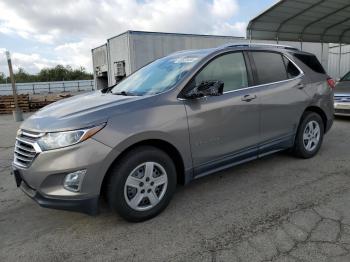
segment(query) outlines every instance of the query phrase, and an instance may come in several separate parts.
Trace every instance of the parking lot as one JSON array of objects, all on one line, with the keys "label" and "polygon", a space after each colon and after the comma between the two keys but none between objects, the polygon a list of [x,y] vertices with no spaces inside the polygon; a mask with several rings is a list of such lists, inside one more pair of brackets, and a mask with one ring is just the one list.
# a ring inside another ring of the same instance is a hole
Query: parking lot
[{"label": "parking lot", "polygon": [[235,167],[226,171],[198,180],[185,187],[179,187],[172,202],[162,214],[150,221],[134,224],[126,222],[103,206],[99,216],[93,217],[82,214],[41,208],[16,188],[14,180],[10,173],[14,140],[18,124],[12,121],[12,116],[0,116],[0,261],[251,261],[350,261],[350,118],[337,118],[332,129],[325,138],[323,146],[315,158],[307,160],[296,159],[287,153],[281,153]]}]

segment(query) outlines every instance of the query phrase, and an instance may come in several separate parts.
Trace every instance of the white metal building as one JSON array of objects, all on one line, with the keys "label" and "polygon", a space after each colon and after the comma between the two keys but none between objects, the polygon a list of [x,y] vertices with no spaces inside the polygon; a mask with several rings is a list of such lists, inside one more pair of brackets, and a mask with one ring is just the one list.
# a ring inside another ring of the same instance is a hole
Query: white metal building
[{"label": "white metal building", "polygon": [[107,44],[92,49],[92,61],[94,73],[95,87],[96,88],[102,88],[108,86],[108,57]]},{"label": "white metal building", "polygon": [[[246,39],[241,37],[206,35],[164,33],[135,31],[128,31],[107,40],[107,43],[92,50],[92,54],[95,82],[95,87],[98,89],[115,84],[119,80],[133,72],[148,63],[156,59],[177,51],[189,49],[197,49],[215,47],[227,43],[247,43]],[[328,64],[328,45],[323,45],[323,52],[322,47],[319,43],[305,43],[302,49],[315,53],[325,66]],[[300,42],[281,41],[278,43],[294,46],[300,48]],[[252,40],[252,42],[275,43],[277,41],[270,40]]]},{"label": "white metal building", "polygon": [[186,34],[164,33],[136,31],[128,31],[124,33],[108,39],[106,44],[92,50],[93,67],[94,71],[95,81],[96,88],[101,88],[108,85],[113,85],[120,79],[128,75],[148,63],[156,59],[177,51],[188,49],[195,49],[215,47],[230,42],[245,42],[245,39],[240,37],[203,35]]}]

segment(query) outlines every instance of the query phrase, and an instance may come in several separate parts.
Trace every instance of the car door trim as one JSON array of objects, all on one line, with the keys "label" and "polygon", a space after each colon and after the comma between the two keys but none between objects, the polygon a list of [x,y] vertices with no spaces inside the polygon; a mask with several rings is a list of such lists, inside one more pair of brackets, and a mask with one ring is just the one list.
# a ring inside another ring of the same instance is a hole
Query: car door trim
[{"label": "car door trim", "polygon": [[198,166],[194,168],[194,177],[195,179],[206,176],[213,173],[247,162],[258,158],[258,145],[245,148],[226,155],[217,159],[209,161]]},{"label": "car door trim", "polygon": [[284,150],[293,146],[296,133],[292,132],[284,135],[276,139],[272,139],[240,150],[235,151],[217,159],[209,161],[193,168],[194,172],[194,179],[206,176],[216,172],[230,168],[237,165],[275,153]]},{"label": "car door trim", "polygon": [[258,145],[258,156],[259,158],[273,153],[282,150],[289,148],[293,146],[296,134],[296,132],[292,132],[283,135],[276,138],[272,139],[262,142]]}]

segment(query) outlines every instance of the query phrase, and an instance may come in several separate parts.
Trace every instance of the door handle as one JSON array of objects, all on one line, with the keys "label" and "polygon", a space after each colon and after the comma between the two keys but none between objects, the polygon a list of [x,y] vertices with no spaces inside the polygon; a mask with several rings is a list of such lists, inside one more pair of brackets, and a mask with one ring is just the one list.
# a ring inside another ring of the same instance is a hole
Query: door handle
[{"label": "door handle", "polygon": [[257,98],[257,96],[255,95],[246,94],[248,95],[244,95],[241,99],[242,101],[249,102]]}]

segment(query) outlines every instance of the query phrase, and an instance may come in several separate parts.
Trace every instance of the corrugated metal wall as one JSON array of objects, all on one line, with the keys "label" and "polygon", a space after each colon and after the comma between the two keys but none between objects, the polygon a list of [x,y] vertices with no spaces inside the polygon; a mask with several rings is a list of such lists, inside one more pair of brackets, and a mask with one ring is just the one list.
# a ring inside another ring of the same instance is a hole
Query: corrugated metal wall
[{"label": "corrugated metal wall", "polygon": [[120,61],[125,61],[126,71],[126,76],[148,63],[156,59],[177,51],[189,49],[195,49],[215,47],[228,42],[245,42],[245,39],[237,37],[215,36],[192,35],[180,34],[157,33],[129,31],[125,33],[108,40],[109,52],[109,68],[108,72],[109,78],[108,85],[112,85],[116,83],[114,75],[114,63]]},{"label": "corrugated metal wall", "polygon": [[329,53],[328,73],[335,79],[338,79],[345,75],[349,70],[350,72],[350,45],[343,45],[341,49],[341,54],[342,52],[340,63],[340,69],[339,66],[340,51],[339,44],[330,44]]},{"label": "corrugated metal wall", "polygon": [[94,83],[95,89],[99,89],[103,88],[107,84],[106,77],[100,77],[102,72],[104,76],[108,70],[108,63],[107,44],[102,45],[102,46],[92,49],[92,58],[93,68],[94,78],[95,82]]},{"label": "corrugated metal wall", "polygon": [[94,70],[95,72],[95,68],[98,67],[103,67],[101,66],[107,65],[107,46],[106,44],[92,50],[92,58]]},{"label": "corrugated metal wall", "polygon": [[115,74],[115,63],[121,61],[125,61],[125,65],[126,75],[128,75],[132,72],[131,68],[130,57],[130,53],[129,34],[125,33],[110,39],[109,38],[107,42],[109,50],[109,55],[108,78],[108,82],[109,86],[110,86],[116,83]]},{"label": "corrugated metal wall", "polygon": [[[181,34],[159,33],[132,31],[128,31],[120,35],[107,40],[108,59],[108,86],[112,85],[116,83],[115,74],[115,62],[125,61],[126,76],[148,63],[156,59],[177,51],[189,49],[196,49],[216,47],[226,43],[245,43],[249,40],[240,37],[220,36],[194,35]],[[305,43],[281,41],[278,44],[293,46],[308,52],[314,53],[327,69],[329,63],[328,58],[328,53],[329,45],[317,43]],[[267,43],[276,44],[276,41],[263,40],[253,41],[251,42]]]},{"label": "corrugated metal wall", "polygon": [[167,55],[177,51],[191,49],[199,49],[215,47],[230,42],[245,42],[246,40],[242,38],[234,37],[211,36],[191,35],[152,33],[135,33],[131,32],[130,35],[131,61],[131,68],[133,72],[146,64],[156,59]]}]

